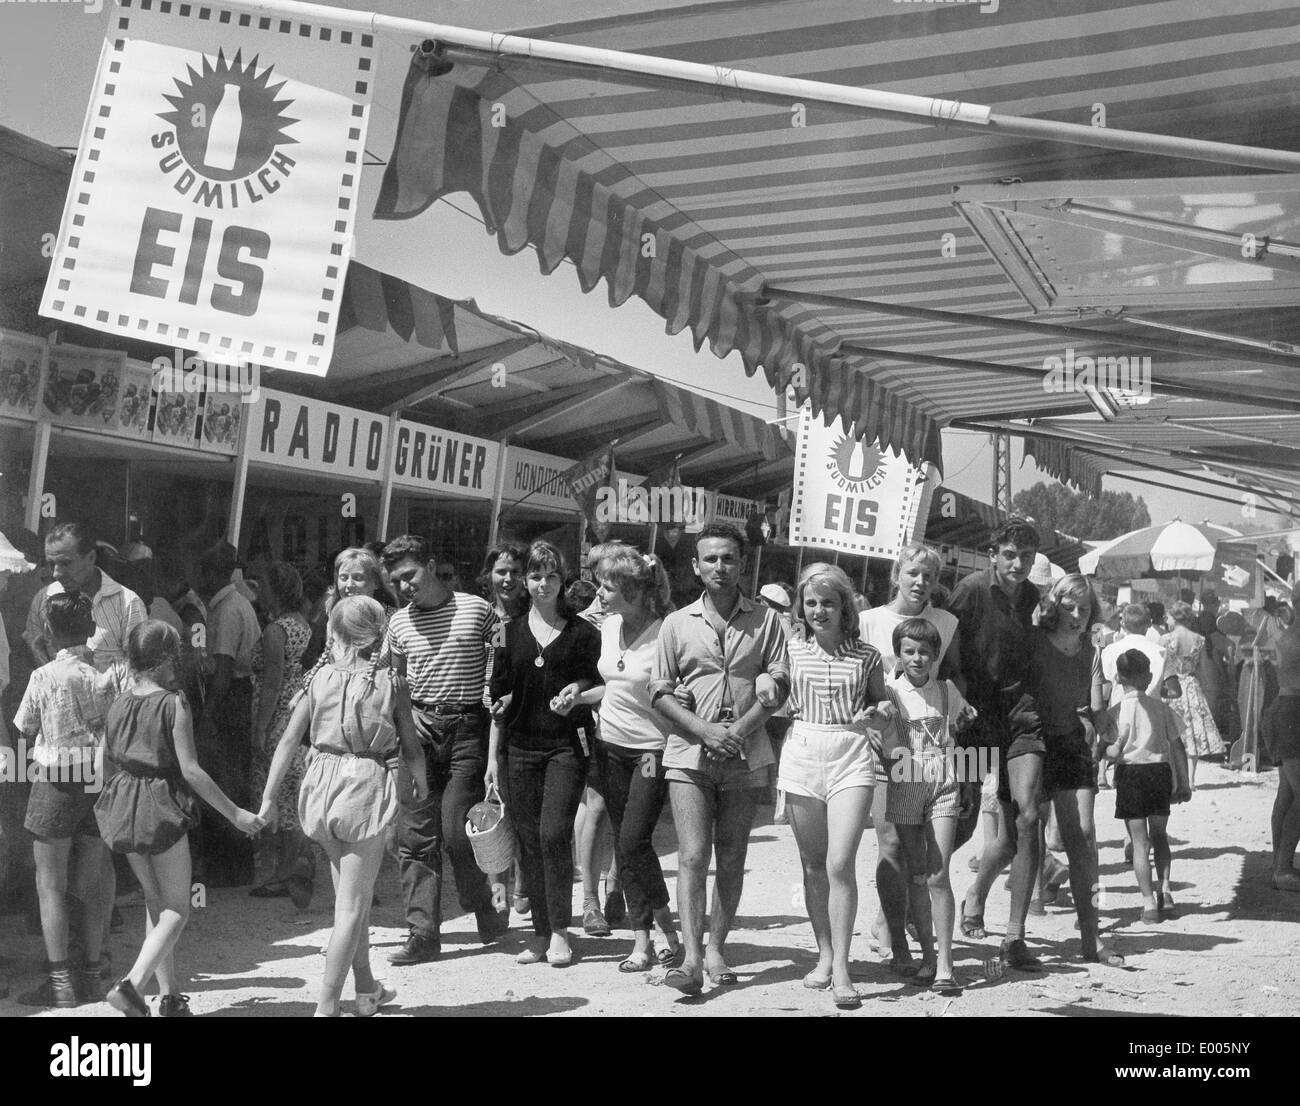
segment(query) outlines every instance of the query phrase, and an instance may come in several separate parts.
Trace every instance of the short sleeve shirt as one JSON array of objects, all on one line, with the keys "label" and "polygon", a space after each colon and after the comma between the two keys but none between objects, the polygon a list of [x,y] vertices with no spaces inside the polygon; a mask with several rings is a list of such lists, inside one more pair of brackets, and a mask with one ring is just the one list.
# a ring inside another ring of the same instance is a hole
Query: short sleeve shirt
[{"label": "short sleeve shirt", "polygon": [[213,656],[223,655],[233,659],[232,679],[251,678],[253,650],[261,635],[261,630],[253,607],[233,585],[228,585],[215,594],[208,606],[207,631],[207,652]]},{"label": "short sleeve shirt", "polygon": [[[740,596],[721,638],[706,615],[704,596],[692,603],[666,616],[660,631],[649,690],[652,703],[659,695],[670,694],[680,682],[694,695],[696,716],[709,721],[717,719],[724,705],[731,705],[737,718],[742,717],[756,701],[754,682],[762,672],[788,686],[789,672],[785,634],[775,613]],[[667,767],[700,771],[706,764],[701,746],[670,730],[663,763]],[[772,763],[774,758],[765,726],[747,736],[745,754],[751,771]]]},{"label": "short sleeve shirt", "polygon": [[[886,680],[886,687],[891,699],[898,709],[898,718],[887,730],[884,745],[886,759],[896,749],[905,748],[914,756],[931,755],[955,748],[954,727],[958,716],[966,706],[966,702],[956,687],[949,680],[939,681],[932,677],[918,688],[905,674],[899,674]],[[947,711],[945,715],[945,686]]]},{"label": "short sleeve shirt", "polygon": [[482,598],[461,592],[453,592],[450,599],[433,609],[411,604],[395,613],[389,623],[387,644],[394,667],[405,672],[412,699],[424,703],[477,704],[482,701],[487,678],[489,650],[497,636],[499,619],[493,606]]},{"label": "short sleeve shirt", "polygon": [[58,762],[59,750],[82,750],[103,745],[108,708],[122,689],[124,669],[118,665],[101,673],[90,664],[88,649],[60,649],[55,659],[32,673],[14,720],[16,728],[23,733],[39,735],[32,755],[37,763],[48,765]]},{"label": "short sleeve shirt", "polygon": [[[130,630],[146,620],[147,614],[143,602],[134,592],[118,583],[101,570],[99,589],[92,598],[92,613],[97,628],[86,644],[93,653],[92,663],[98,671],[106,671],[114,665],[127,662],[127,643]],[[44,603],[48,596],[61,594],[66,590],[59,581],[54,581],[36,594],[30,606],[24,636],[29,642],[45,644]]]}]

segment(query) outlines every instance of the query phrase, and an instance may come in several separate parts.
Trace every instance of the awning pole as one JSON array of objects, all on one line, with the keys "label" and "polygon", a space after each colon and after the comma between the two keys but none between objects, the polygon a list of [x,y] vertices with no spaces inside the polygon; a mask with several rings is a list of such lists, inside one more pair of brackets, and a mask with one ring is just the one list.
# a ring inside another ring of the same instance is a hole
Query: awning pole
[{"label": "awning pole", "polygon": [[401,411],[397,409],[390,414],[387,431],[388,437],[386,446],[378,516],[378,539],[387,542],[392,501],[394,472],[394,458]]},{"label": "awning pole", "polygon": [[25,528],[34,533],[39,533],[43,498],[52,427],[50,419],[41,419],[36,423],[34,443],[25,514]]},{"label": "awning pole", "polygon": [[717,66],[475,30],[368,12],[360,12],[292,0],[225,0],[224,7],[330,23],[337,26],[430,39],[445,47],[457,47],[486,55],[496,63],[510,59],[565,62],[580,66],[677,80],[707,88],[714,94],[741,100],[743,92],[774,95],[788,101],[833,104],[950,126],[1029,138],[1283,172],[1300,172],[1300,153],[1000,114],[982,105],[763,74]]},{"label": "awning pole", "polygon": [[[1060,338],[1083,342],[1121,346],[1131,349],[1171,352],[1183,356],[1221,360],[1227,357],[1237,361],[1276,365],[1295,368],[1300,367],[1300,356],[1266,348],[1260,343],[1245,348],[1229,336],[1216,336],[1209,332],[1192,333],[1190,341],[1148,336],[1134,337],[1098,329],[950,311],[911,304],[897,304],[838,295],[774,284],[764,286],[760,295],[815,306],[856,309],[903,318],[914,318],[999,332],[1029,334],[1039,338]],[[1127,314],[1120,317],[1119,322],[1143,322]]]},{"label": "awning pole", "polygon": [[488,544],[489,548],[496,546],[498,539],[506,473],[507,456],[509,437],[505,436],[499,444],[496,478],[494,482],[494,487],[491,508],[491,517]]},{"label": "awning pole", "polygon": [[240,420],[239,433],[226,539],[237,550],[239,549],[242,518],[244,510],[249,461],[253,431],[251,427],[253,413],[258,409],[255,405],[247,408]]}]

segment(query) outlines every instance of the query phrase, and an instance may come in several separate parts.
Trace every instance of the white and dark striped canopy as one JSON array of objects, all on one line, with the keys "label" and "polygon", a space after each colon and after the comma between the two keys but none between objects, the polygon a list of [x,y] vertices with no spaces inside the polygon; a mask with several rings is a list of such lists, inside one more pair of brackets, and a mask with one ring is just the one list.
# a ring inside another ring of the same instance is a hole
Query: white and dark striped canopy
[{"label": "white and dark striped canopy", "polygon": [[[546,273],[569,258],[588,292],[604,280],[612,306],[638,295],[676,332],[687,327],[719,356],[738,349],[748,370],[812,399],[815,409],[918,459],[940,460],[938,430],[1092,411],[1084,396],[1046,393],[1030,370],[1063,350],[1059,334],[1006,333],[972,321],[907,318],[859,305],[812,303],[799,292],[1007,319],[1030,319],[1031,312],[1001,266],[953,205],[953,188],[1024,182],[1239,175],[1254,172],[1189,160],[1034,141],[827,106],[745,102],[723,88],[641,87],[626,78],[458,59],[450,74],[433,77],[417,56],[403,94],[403,115],[376,215],[395,219],[416,214],[441,195],[471,194],[504,252],[533,246]],[[727,0],[662,6],[632,0],[625,15],[510,29],[532,37],[992,106],[999,113],[1087,124],[1103,116],[1110,127],[1300,151],[1300,5],[1290,0],[1004,0],[999,5],[841,0]],[[1166,333],[1156,378],[1227,390],[1250,353],[1221,343],[1212,357]],[[1294,309],[1197,312],[1196,326],[1271,341],[1300,338]],[[1095,353],[1131,352],[1156,332],[1114,317],[1049,318],[1092,331]],[[1039,461],[1063,477],[1095,487],[1102,471],[1143,463],[1119,436],[1110,456],[1073,463],[1043,445]],[[1252,362],[1244,390],[1300,402],[1294,362],[1282,354]],[[1290,465],[1300,440],[1290,420],[1268,464]],[[1231,460],[1240,442],[1216,437],[1214,451]],[[1100,435],[1134,416],[1123,411]]]}]

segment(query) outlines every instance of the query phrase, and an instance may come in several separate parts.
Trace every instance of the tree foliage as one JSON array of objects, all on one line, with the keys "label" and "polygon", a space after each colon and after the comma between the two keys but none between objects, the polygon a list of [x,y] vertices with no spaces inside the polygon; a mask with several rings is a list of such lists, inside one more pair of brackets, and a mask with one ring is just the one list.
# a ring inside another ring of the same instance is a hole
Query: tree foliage
[{"label": "tree foliage", "polygon": [[1076,538],[1090,540],[1105,540],[1151,525],[1151,520],[1144,500],[1127,493],[1103,492],[1099,498],[1073,491],[1059,483],[1040,482],[1016,494],[1012,502],[1013,512],[1019,515],[1032,517],[1037,525],[1044,530],[1056,530]]}]

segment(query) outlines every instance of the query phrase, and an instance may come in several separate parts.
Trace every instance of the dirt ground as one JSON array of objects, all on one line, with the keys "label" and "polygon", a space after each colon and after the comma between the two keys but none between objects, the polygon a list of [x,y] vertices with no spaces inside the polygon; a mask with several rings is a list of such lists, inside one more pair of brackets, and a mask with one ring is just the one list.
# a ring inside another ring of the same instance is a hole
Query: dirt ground
[{"label": "dirt ground", "polygon": [[[874,836],[869,830],[859,857],[861,900],[853,973],[865,1005],[846,1017],[1094,1016],[1286,1016],[1300,1011],[1300,896],[1273,891],[1269,877],[1269,813],[1277,785],[1276,771],[1244,776],[1208,763],[1198,773],[1199,792],[1171,818],[1177,919],[1143,926],[1135,880],[1122,858],[1122,829],[1113,816],[1114,791],[1102,791],[1097,802],[1104,927],[1129,961],[1126,970],[1081,963],[1072,910],[1049,907],[1046,918],[1030,918],[1029,944],[1046,962],[1043,972],[986,980],[981,963],[995,948],[1009,905],[1003,880],[988,902],[989,939],[979,943],[957,938],[956,967],[968,985],[957,998],[941,997],[906,984],[877,963],[868,931],[876,910]],[[741,916],[727,948],[740,983],[690,1000],[661,985],[663,972],[622,976],[616,966],[631,948],[625,930],[605,939],[576,937],[576,962],[564,970],[514,964],[529,922],[512,913],[510,934],[499,946],[478,945],[472,920],[447,902],[440,962],[396,969],[385,958],[405,934],[395,864],[385,862],[372,927],[376,972],[398,987],[398,999],[381,1016],[831,1016],[837,1014],[826,994],[803,990],[798,980],[815,962],[811,930],[797,898],[799,866],[790,828],[771,824],[768,806],[753,833]],[[255,900],[242,889],[208,889],[206,907],[195,911],[178,953],[195,1014],[210,1016],[308,1016],[324,963],[319,951],[331,924],[332,896],[320,891],[310,911],[298,913],[286,900]],[[10,999],[0,1000],[0,1016],[118,1017],[105,1003],[58,1011],[31,1011],[13,998],[38,982],[43,953],[38,936],[24,935],[21,918],[3,919]],[[114,940],[114,964],[128,965],[138,945],[143,910],[138,899],[123,901],[128,929]],[[666,814],[657,836],[671,890],[677,872],[671,820]],[[975,877],[966,867],[980,836],[953,860],[954,887],[960,895]]]}]

